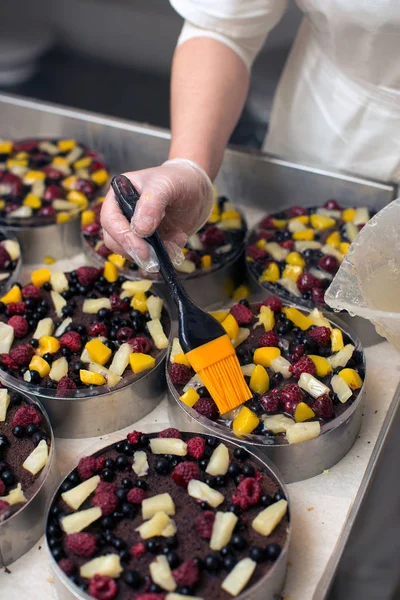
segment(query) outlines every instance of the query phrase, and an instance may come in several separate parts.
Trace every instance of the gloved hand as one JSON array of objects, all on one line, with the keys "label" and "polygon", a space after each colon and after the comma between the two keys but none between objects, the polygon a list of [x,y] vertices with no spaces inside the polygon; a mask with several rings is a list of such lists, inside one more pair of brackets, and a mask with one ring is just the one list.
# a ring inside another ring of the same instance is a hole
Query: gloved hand
[{"label": "gloved hand", "polygon": [[111,187],[107,194],[101,210],[101,222],[104,232],[104,242],[110,250],[133,260],[143,269],[154,272],[158,270],[158,263],[153,250],[142,238],[152,234],[158,228],[173,262],[178,265],[184,260],[181,248],[185,245],[188,236],[194,233],[205,224],[212,210],[214,194],[211,181],[205,171],[192,161],[177,158],[167,161],[160,166],[125,174],[133,183],[140,195],[132,221],[130,224],[120,210]]}]

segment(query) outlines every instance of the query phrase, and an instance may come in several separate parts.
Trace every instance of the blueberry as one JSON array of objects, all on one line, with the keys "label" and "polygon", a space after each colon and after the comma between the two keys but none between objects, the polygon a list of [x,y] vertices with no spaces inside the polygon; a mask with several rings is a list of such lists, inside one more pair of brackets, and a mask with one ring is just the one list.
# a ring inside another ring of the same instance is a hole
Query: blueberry
[{"label": "blueberry", "polygon": [[207,437],[206,441],[209,446],[213,448],[215,448],[218,442],[216,438],[212,437]]},{"label": "blueberry", "polygon": [[181,586],[183,587],[179,587],[177,591],[178,591],[178,593],[182,595],[187,596],[191,594],[191,589],[187,586]]},{"label": "blueberry", "polygon": [[167,475],[170,471],[170,464],[168,460],[164,458],[160,458],[155,461],[154,468],[157,473],[161,475]]},{"label": "blueberry", "polygon": [[107,340],[103,343],[112,351],[116,350],[115,349],[115,343],[110,340]]},{"label": "blueberry", "polygon": [[74,308],[70,305],[67,305],[63,307],[61,312],[63,317],[71,317],[73,313]]},{"label": "blueberry", "polygon": [[68,348],[64,347],[61,350],[61,355],[68,359],[69,358],[71,357],[71,352]]},{"label": "blueberry", "polygon": [[107,469],[114,470],[115,466],[114,460],[110,458],[108,458],[105,460],[104,467]]},{"label": "blueberry", "polygon": [[178,546],[178,541],[176,536],[172,537],[167,537],[164,541],[167,547],[171,549],[179,547]]},{"label": "blueberry", "polygon": [[118,510],[117,510],[112,513],[112,517],[117,521],[123,518],[124,516],[122,512]]},{"label": "blueberry", "polygon": [[200,509],[203,510],[208,510],[209,506],[207,502],[203,501],[200,504]]},{"label": "blueberry", "polygon": [[138,480],[136,483],[136,487],[141,488],[139,489],[147,490],[148,488],[147,482],[144,480]]},{"label": "blueberry", "polygon": [[49,536],[47,541],[50,548],[53,548],[59,544],[59,538]]},{"label": "blueberry", "polygon": [[113,546],[118,550],[121,550],[125,548],[126,547],[126,543],[121,539],[116,537],[115,538],[113,542]]},{"label": "blueberry", "polygon": [[199,461],[199,466],[202,471],[206,471],[204,470],[206,469],[208,464],[208,460],[204,459],[203,459]]},{"label": "blueberry", "polygon": [[52,549],[52,553],[55,560],[58,561],[64,556],[64,552],[62,547],[61,546],[57,546],[53,548]]},{"label": "blueberry", "polygon": [[204,562],[204,563],[206,570],[214,572],[218,571],[220,569],[221,565],[220,559],[215,555],[209,555],[205,557]]},{"label": "blueberry", "polygon": [[286,497],[282,490],[279,490],[279,491],[275,493],[274,498],[274,502],[278,502],[279,500],[286,499]]},{"label": "blueberry", "polygon": [[136,589],[140,587],[142,583],[142,578],[140,574],[136,571],[132,570],[133,571],[126,571],[123,575],[124,582],[130,587],[134,589]]},{"label": "blueberry", "polygon": [[250,547],[249,555],[251,559],[257,563],[259,563],[265,560],[265,554],[263,549],[259,547],[255,546],[251,548]]},{"label": "blueberry", "polygon": [[125,549],[120,551],[119,550],[119,555],[121,562],[127,563],[130,561],[131,557],[129,550]]},{"label": "blueberry", "polygon": [[62,533],[59,526],[55,523],[50,523],[47,529],[47,534],[50,536],[57,537],[61,537],[62,535]]},{"label": "blueberry", "polygon": [[41,378],[39,373],[38,372],[34,370],[31,370],[29,371],[30,375],[30,382],[34,384],[38,384],[41,382]]},{"label": "blueberry", "polygon": [[159,551],[160,543],[155,540],[151,539],[146,542],[146,550],[149,552],[153,554],[157,554]]},{"label": "blueberry", "polygon": [[131,503],[127,502],[123,502],[121,506],[121,510],[122,514],[126,517],[133,518],[135,514],[135,508]]},{"label": "blueberry", "polygon": [[248,545],[244,536],[238,533],[234,533],[231,539],[231,545],[236,549],[241,550],[243,549]]},{"label": "blueberry", "polygon": [[2,302],[0,302],[0,313],[4,313],[6,309],[6,305]]},{"label": "blueberry", "polygon": [[32,438],[31,438],[34,445],[37,446],[40,442],[42,440],[47,440],[47,435],[43,432],[40,430],[33,434]]},{"label": "blueberry", "polygon": [[268,560],[275,561],[279,556],[281,552],[281,546],[277,543],[272,543],[268,545],[267,545],[264,551],[266,559]]},{"label": "blueberry", "polygon": [[26,431],[25,427],[18,425],[13,428],[12,432],[15,437],[21,439],[24,437],[25,437]]},{"label": "blueberry", "polygon": [[38,431],[38,427],[33,423],[32,423],[28,425],[26,429],[26,432],[28,436],[31,436]]},{"label": "blueberry", "polygon": [[202,398],[206,397],[209,398],[210,396],[210,395],[206,387],[204,386],[202,386],[197,389],[197,391],[198,395]]},{"label": "blueberry", "polygon": [[132,456],[134,452],[134,450],[131,444],[127,441],[124,444],[123,449],[123,453],[127,455],[128,456]]},{"label": "blueberry", "polygon": [[250,464],[246,464],[243,468],[243,474],[247,477],[254,477],[255,473],[255,469],[254,466]]},{"label": "blueberry", "polygon": [[69,481],[75,485],[77,485],[81,482],[79,474],[75,471],[73,471],[68,477],[68,481]]},{"label": "blueberry", "polygon": [[124,470],[128,465],[129,464],[126,455],[122,454],[120,454],[116,457],[115,462],[115,467],[119,470]]},{"label": "blueberry", "polygon": [[238,505],[232,504],[228,506],[228,512],[232,512],[238,516],[241,514],[241,509]]},{"label": "blueberry", "polygon": [[62,492],[66,492],[73,488],[74,486],[75,485],[71,482],[67,480],[65,481],[64,481],[60,487],[61,491]]},{"label": "blueberry", "polygon": [[118,488],[120,489],[117,489],[115,494],[118,499],[118,500],[122,501],[126,500],[127,495],[128,491],[127,490],[123,488]]},{"label": "blueberry", "polygon": [[114,479],[114,473],[111,469],[107,468],[106,468],[102,470],[101,475],[102,477],[105,481],[110,482]]},{"label": "blueberry", "polygon": [[271,505],[273,501],[273,500],[270,495],[266,494],[265,494],[261,496],[260,503],[262,506],[267,507]]},{"label": "blueberry", "polygon": [[125,442],[123,441],[119,442],[115,445],[116,452],[117,451],[119,453],[123,452],[123,450]]},{"label": "blueberry", "polygon": [[236,564],[237,562],[236,558],[232,555],[229,555],[225,557],[223,561],[224,569],[228,570],[226,571],[231,571]]},{"label": "blueberry", "polygon": [[6,487],[12,486],[15,482],[15,477],[12,471],[10,470],[4,470],[1,475],[1,478],[4,483]]},{"label": "blueberry", "polygon": [[248,457],[248,452],[243,448],[235,448],[234,452],[233,453],[235,458],[239,460],[243,460]]},{"label": "blueberry", "polygon": [[50,291],[52,290],[52,286],[50,282],[45,282],[42,287],[43,287],[44,290],[49,292]]},{"label": "blueberry", "polygon": [[215,480],[215,478],[210,476],[206,477],[205,476],[204,483],[207,485],[212,488],[216,487]]},{"label": "blueberry", "polygon": [[110,310],[105,308],[101,308],[97,314],[99,320],[104,321],[108,319],[111,313],[111,311]]},{"label": "blueberry", "polygon": [[250,305],[249,306],[249,302],[246,298],[242,298],[244,299],[239,300],[239,304],[246,306],[248,309]]},{"label": "blueberry", "polygon": [[126,478],[125,478],[121,480],[121,483],[122,487],[128,490],[132,488],[133,487],[133,483],[130,479]]},{"label": "blueberry", "polygon": [[221,475],[220,475],[215,478],[215,487],[222,487],[226,485],[226,481],[225,476]]},{"label": "blueberry", "polygon": [[162,592],[162,589],[157,584],[153,583],[152,583],[149,588],[149,593],[152,594],[156,594]]},{"label": "blueberry", "polygon": [[140,445],[144,446],[148,446],[150,439],[148,435],[144,434],[143,433],[140,437],[139,441]]},{"label": "blueberry", "polygon": [[180,562],[181,562],[179,557],[177,553],[173,551],[169,551],[166,555],[170,568],[173,569],[179,566]]},{"label": "blueberry", "polygon": [[235,462],[233,462],[229,465],[228,470],[228,475],[233,478],[234,477],[238,476],[242,472],[241,467]]}]

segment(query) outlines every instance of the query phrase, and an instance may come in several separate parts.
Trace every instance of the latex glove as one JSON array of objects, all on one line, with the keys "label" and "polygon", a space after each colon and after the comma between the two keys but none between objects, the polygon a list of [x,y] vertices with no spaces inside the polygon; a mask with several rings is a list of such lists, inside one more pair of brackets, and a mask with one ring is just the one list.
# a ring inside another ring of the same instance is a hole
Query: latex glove
[{"label": "latex glove", "polygon": [[107,194],[101,210],[101,222],[104,233],[104,242],[109,249],[134,261],[143,269],[154,272],[158,270],[158,262],[152,249],[142,238],[151,235],[157,228],[166,244],[167,249],[174,264],[180,264],[184,258],[181,249],[185,244],[188,237],[205,224],[212,210],[214,194],[211,181],[205,171],[195,163],[186,159],[171,159],[157,167],[124,174],[133,182],[140,195],[131,223],[123,216],[111,187]]}]

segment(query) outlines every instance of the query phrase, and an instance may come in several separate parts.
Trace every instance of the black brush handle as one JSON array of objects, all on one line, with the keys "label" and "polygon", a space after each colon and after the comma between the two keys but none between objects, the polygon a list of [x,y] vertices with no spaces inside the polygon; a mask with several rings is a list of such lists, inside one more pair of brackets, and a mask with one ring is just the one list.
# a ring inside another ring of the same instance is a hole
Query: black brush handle
[{"label": "black brush handle", "polygon": [[[217,320],[197,306],[189,297],[177,277],[175,269],[158,232],[156,231],[145,239],[154,250],[159,261],[161,274],[168,286],[178,311],[179,331],[180,342],[184,351],[187,352],[225,334],[224,330]],[[125,217],[131,222],[140,195],[127,177],[123,175],[113,177],[111,184],[121,210]]]}]

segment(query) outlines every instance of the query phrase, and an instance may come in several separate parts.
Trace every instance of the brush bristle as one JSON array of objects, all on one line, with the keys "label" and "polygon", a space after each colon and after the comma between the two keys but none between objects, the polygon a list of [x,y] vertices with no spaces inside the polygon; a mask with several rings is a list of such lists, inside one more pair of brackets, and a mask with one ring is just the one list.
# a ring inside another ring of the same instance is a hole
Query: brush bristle
[{"label": "brush bristle", "polygon": [[199,375],[204,385],[217,405],[221,415],[239,406],[251,398],[252,394],[243,376],[237,356],[235,354],[214,363],[200,371]]}]

